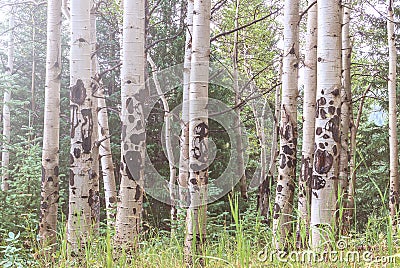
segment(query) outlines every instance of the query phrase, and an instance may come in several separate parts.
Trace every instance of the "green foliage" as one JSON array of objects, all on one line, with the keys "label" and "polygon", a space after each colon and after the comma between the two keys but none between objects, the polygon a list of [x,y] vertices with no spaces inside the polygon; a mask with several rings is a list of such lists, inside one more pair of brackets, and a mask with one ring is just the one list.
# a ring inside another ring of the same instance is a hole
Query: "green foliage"
[{"label": "green foliage", "polygon": [[[41,153],[40,144],[31,142],[27,141],[15,144],[10,147],[11,160],[9,173],[10,175],[10,190],[6,192],[0,192],[0,226],[0,244],[4,249],[0,255],[6,262],[2,265],[7,265],[8,262],[12,262],[14,266],[4,266],[7,267],[27,267],[32,261],[32,255],[36,246],[36,235],[38,223],[38,212],[40,199]],[[17,232],[19,235],[12,235]]]},{"label": "green foliage", "polygon": [[0,266],[4,268],[15,268],[13,267],[20,268],[28,267],[33,266],[34,262],[30,257],[26,255],[26,252],[22,251],[22,248],[20,248],[21,241],[20,240],[20,233],[16,234],[12,232],[8,232],[8,237],[4,239],[5,245],[0,247],[0,256],[3,259],[0,259]]}]

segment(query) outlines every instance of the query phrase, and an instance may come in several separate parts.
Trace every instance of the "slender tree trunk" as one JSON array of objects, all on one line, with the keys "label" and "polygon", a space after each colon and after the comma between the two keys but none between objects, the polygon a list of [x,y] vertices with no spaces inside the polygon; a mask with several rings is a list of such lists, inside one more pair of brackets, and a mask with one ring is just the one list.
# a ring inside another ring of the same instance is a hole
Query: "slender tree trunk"
[{"label": "slender tree trunk", "polygon": [[91,110],[92,108],[93,126],[93,139],[94,145],[92,150],[93,158],[93,163],[92,161],[93,169],[92,179],[93,181],[92,188],[90,193],[91,201],[91,214],[93,226],[94,230],[99,231],[100,226],[100,200],[99,191],[100,193],[99,184],[99,157],[98,134],[98,99],[99,83],[97,78],[99,70],[98,64],[97,51],[97,42],[96,23],[97,9],[95,1],[91,0],[90,20],[91,34],[90,32],[91,42],[91,79],[92,77],[91,86],[91,93],[93,100]]},{"label": "slender tree trunk", "polygon": [[62,13],[69,22],[71,18],[70,19],[70,14],[69,1],[67,0],[62,0]]},{"label": "slender tree trunk", "polygon": [[344,214],[340,220],[339,224],[342,224],[340,231],[344,233],[348,232],[350,225],[347,208],[349,184],[348,185],[349,177],[349,145],[350,123],[350,119],[352,116],[352,110],[351,77],[350,71],[351,61],[352,45],[351,47],[349,28],[350,22],[350,8],[351,0],[342,1],[343,6],[342,27],[342,91],[341,96],[342,100],[341,113],[341,147],[339,163],[339,187],[341,203],[344,209]]},{"label": "slender tree trunk", "polygon": [[295,186],[294,187],[296,165],[297,129],[297,108],[298,86],[299,37],[299,0],[285,0],[284,15],[284,51],[282,81],[282,95],[280,135],[280,152],[279,177],[277,183],[273,220],[273,230],[276,248],[284,247],[291,232],[292,211]]},{"label": "slender tree trunk", "polygon": [[[303,111],[303,134],[301,172],[299,183],[298,206],[299,219],[297,225],[297,234],[296,232],[297,247],[300,248],[307,246],[308,242],[310,215],[310,208],[311,192],[310,183],[312,179],[312,167],[314,154],[315,116],[317,81],[317,4],[314,4],[308,11],[305,60],[304,69],[304,88]],[[305,236],[301,237],[303,233]]]},{"label": "slender tree trunk", "polygon": [[117,244],[124,246],[136,248],[140,231],[142,210],[144,173],[145,149],[145,136],[143,108],[144,101],[146,97],[145,90],[145,60],[144,56],[145,34],[145,6],[144,1],[136,1],[124,0],[123,28],[121,84],[122,84],[121,94],[122,112],[121,110],[122,131],[121,138],[122,142],[121,147],[121,181],[118,202],[116,222],[116,231],[115,240]]},{"label": "slender tree trunk", "polygon": [[362,96],[360,104],[359,104],[357,116],[356,121],[352,120],[353,117],[351,113],[351,120],[354,121],[350,123],[350,130],[351,134],[350,147],[350,178],[348,194],[348,203],[346,208],[347,210],[347,219],[349,223],[349,227],[352,222],[355,209],[355,202],[354,197],[355,199],[356,173],[355,157],[356,149],[356,137],[359,126],[367,92],[371,89],[372,84],[370,84],[364,92]]},{"label": "slender tree trunk", "polygon": [[393,0],[388,0],[388,11],[387,26],[388,36],[389,58],[388,90],[389,104],[389,137],[390,159],[390,180],[389,203],[390,214],[394,230],[398,229],[397,228],[398,221],[397,217],[399,204],[399,192],[398,165],[398,152],[397,129],[397,124],[396,91],[396,70],[397,54],[395,42],[394,20],[393,9]]},{"label": "slender tree trunk", "polygon": [[[92,58],[92,89],[93,95],[97,100],[97,119],[98,123],[96,126],[97,135],[95,147],[97,149],[98,157],[101,167],[101,171],[103,182],[105,203],[106,211],[107,225],[111,230],[115,224],[117,194],[115,178],[110,139],[110,133],[109,129],[107,107],[104,87],[99,72],[99,65],[96,50],[98,49],[97,44],[96,15],[97,16],[95,8],[96,3],[92,1],[91,18]],[[100,204],[96,202],[92,209],[92,213],[101,211],[96,209]],[[113,58],[115,54],[114,47],[111,50],[110,57]],[[94,220],[100,218],[96,215]],[[95,167],[99,167],[99,163],[97,163]],[[96,174],[100,174],[99,170]],[[98,190],[98,187],[94,190]]]},{"label": "slender tree trunk", "polygon": [[59,124],[60,104],[61,64],[61,26],[62,22],[60,1],[54,0],[49,0],[47,10],[47,44],[46,67],[45,96],[44,119],[42,159],[41,205],[40,210],[39,238],[43,246],[50,244],[55,248],[57,229],[57,217],[59,193],[59,136],[60,122]]},{"label": "slender tree trunk", "polygon": [[[242,132],[240,120],[240,115],[241,109],[239,105],[241,101],[241,93],[239,85],[238,68],[238,37],[239,39],[238,30],[234,34],[234,38],[232,58],[233,64],[233,82],[235,94],[235,107],[237,107],[235,110],[237,114],[234,123],[236,137],[237,174],[240,178],[239,182],[241,195],[242,198],[247,201],[248,197],[247,190],[247,185],[245,173],[245,168],[243,155]],[[240,1],[236,0],[236,9],[235,14],[234,27],[238,28],[239,10]]]},{"label": "slender tree trunk", "polygon": [[115,223],[116,210],[117,194],[116,185],[110,140],[110,136],[107,107],[104,86],[98,73],[96,73],[94,83],[98,83],[97,91],[95,94],[97,98],[97,104],[98,126],[97,131],[98,141],[96,145],[98,147],[99,159],[101,166],[101,176],[103,180],[104,193],[107,222],[107,226],[110,228],[114,227]]},{"label": "slender tree trunk", "polygon": [[[256,129],[261,149],[261,153],[260,155],[261,161],[260,184],[258,191],[258,196],[257,205],[260,215],[264,217],[264,221],[268,226],[270,223],[270,200],[271,186],[275,175],[277,158],[279,154],[278,147],[279,123],[281,104],[281,87],[276,87],[275,94],[274,126],[272,135],[272,139],[270,153],[270,162],[267,170],[267,158],[265,124],[266,109],[268,104],[266,99],[262,110],[261,121],[257,120],[256,107],[252,106],[253,113],[256,119]],[[282,65],[280,62],[279,67],[279,80],[282,76]]]},{"label": "slender tree trunk", "polygon": [[[209,129],[208,122],[208,109],[207,111],[208,97],[209,61],[210,51],[210,19],[211,1],[194,0],[192,44],[192,55],[190,77],[189,106],[189,168],[190,176],[189,181],[190,205],[187,211],[186,226],[186,233],[184,249],[185,255],[185,260],[188,266],[193,266],[193,254],[197,251],[204,255],[204,245],[206,238],[207,187],[208,181],[208,133]],[[204,266],[204,259],[200,258],[200,264]]]},{"label": "slender tree trunk", "polygon": [[[10,89],[4,91],[3,102],[3,133],[4,140],[2,146],[2,182],[1,187],[2,191],[9,191],[9,169],[8,171],[9,163],[9,153],[10,133],[11,129],[10,120],[10,110],[9,103],[11,99],[11,93]],[[11,8],[9,20],[9,25],[8,48],[7,55],[8,59],[6,71],[10,77],[13,73],[14,51],[14,31],[15,23],[14,21],[15,17],[13,8]]]},{"label": "slender tree trunk", "polygon": [[[278,153],[277,147],[278,139],[277,141],[279,131],[278,127],[279,123],[274,120],[274,128],[273,132],[271,152],[270,151],[271,157],[269,167],[267,167],[267,156],[266,143],[265,124],[264,120],[265,116],[266,108],[268,104],[267,98],[264,102],[263,108],[261,114],[261,120],[256,120],[256,130],[261,150],[260,155],[261,162],[260,173],[260,183],[258,191],[258,195],[257,206],[261,216],[265,217],[264,218],[263,222],[269,225],[270,219],[270,201],[271,183],[275,172],[276,166],[276,160]],[[257,114],[256,107],[252,106],[253,114],[257,119]],[[278,94],[275,98],[280,97]],[[280,107],[277,109],[280,110]]]},{"label": "slender tree trunk", "polygon": [[90,0],[71,0],[71,40],[70,63],[70,96],[71,118],[71,139],[70,162],[69,195],[69,209],[67,229],[67,239],[70,245],[71,254],[80,256],[90,233],[91,217],[91,204],[92,200],[91,191],[93,187],[93,177],[96,176],[93,166],[94,123],[92,106],[94,101],[91,92],[91,86],[90,72],[91,66],[90,25]]},{"label": "slender tree trunk", "polygon": [[340,40],[341,29],[340,12],[340,1],[336,0],[327,0],[318,2],[318,48],[317,55],[318,59],[317,68],[317,100],[315,134],[315,148],[314,155],[313,174],[311,186],[312,190],[311,211],[311,224],[312,246],[317,247],[328,239],[329,232],[333,232],[335,225],[335,217],[337,194],[338,163],[340,148],[340,115],[341,99],[340,95],[341,89],[341,53],[340,49],[341,45]]},{"label": "slender tree trunk", "polygon": [[170,174],[169,183],[169,187],[171,207],[170,215],[171,217],[171,234],[173,235],[176,228],[177,212],[174,187],[177,179],[174,155],[173,150],[171,143],[172,136],[171,129],[172,114],[170,111],[168,103],[166,98],[159,83],[157,75],[157,67],[151,57],[147,54],[147,59],[150,64],[152,70],[152,74],[155,85],[157,92],[161,99],[163,105],[164,113],[165,135],[165,143],[167,153],[167,157],[169,162],[169,170]]},{"label": "slender tree trunk", "polygon": [[187,16],[186,21],[187,27],[185,41],[184,67],[183,74],[183,93],[182,110],[181,127],[180,148],[179,171],[178,179],[179,187],[179,191],[180,207],[188,207],[190,202],[189,197],[188,185],[189,177],[189,95],[190,79],[191,61],[192,45],[193,23],[193,12],[194,4],[193,0],[188,0],[187,7]]},{"label": "slender tree trunk", "polygon": [[110,140],[110,133],[109,129],[107,107],[105,98],[104,86],[100,85],[98,92],[98,121],[99,125],[98,129],[99,145],[99,156],[101,164],[101,172],[103,181],[105,200],[107,220],[107,224],[110,228],[114,226],[115,220],[116,210],[117,194],[116,185],[112,155]]},{"label": "slender tree trunk", "polygon": [[259,193],[257,203],[257,207],[260,212],[260,216],[264,216],[264,222],[268,222],[268,200],[270,192],[269,185],[269,177],[267,177],[266,157],[267,157],[266,145],[265,124],[263,120],[264,119],[263,115],[265,114],[265,109],[268,104],[268,100],[266,98],[264,101],[263,108],[261,114],[261,120],[259,119],[258,114],[257,108],[252,101],[251,107],[255,121],[256,131],[260,148],[260,180]]}]

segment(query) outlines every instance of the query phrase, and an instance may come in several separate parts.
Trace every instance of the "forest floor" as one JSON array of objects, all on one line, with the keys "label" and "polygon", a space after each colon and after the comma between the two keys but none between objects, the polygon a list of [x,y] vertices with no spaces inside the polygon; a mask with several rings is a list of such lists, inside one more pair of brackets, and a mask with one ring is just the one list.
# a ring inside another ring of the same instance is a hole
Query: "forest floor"
[{"label": "forest floor", "polygon": [[[252,230],[243,231],[243,224],[238,224],[235,230],[227,230],[210,235],[207,243],[201,255],[194,256],[196,267],[200,267],[198,260],[202,259],[205,263],[205,267],[219,268],[228,267],[325,267],[333,268],[338,267],[400,267],[400,249],[397,235],[393,236],[380,232],[375,229],[366,229],[363,235],[352,234],[327,244],[329,249],[317,251],[295,249],[284,251],[277,251],[272,249],[272,239],[271,230],[260,225],[254,225]],[[183,256],[183,233],[178,230],[175,235],[171,237],[171,233],[165,231],[148,233],[141,239],[138,250],[129,256],[123,252],[119,255],[113,254],[112,236],[109,232],[105,232],[86,244],[83,256],[79,258],[68,257],[66,237],[60,237],[60,242],[56,251],[46,257],[43,257],[45,249],[30,247],[33,242],[25,241],[20,241],[18,235],[10,233],[3,246],[0,255],[0,267],[93,267],[109,268],[126,267],[145,268],[149,267],[164,268],[186,267]]]},{"label": "forest floor", "polygon": [[[272,233],[271,227],[263,222],[256,209],[250,209],[239,211],[237,200],[234,204],[230,202],[231,211],[209,214],[207,228],[207,241],[202,251],[197,255],[193,256],[195,267],[200,267],[199,263],[200,259],[205,263],[205,267],[215,268],[236,267],[244,268],[251,267],[325,267],[329,268],[344,267],[400,267],[400,232],[393,233],[389,215],[378,216],[370,214],[366,223],[356,223],[348,234],[339,236],[334,232],[328,236],[323,249],[317,250],[290,248],[284,251],[278,251],[274,249],[273,242],[276,238]],[[139,238],[138,248],[129,254],[123,251],[113,249],[113,233],[102,223],[98,234],[92,236],[82,248],[80,257],[72,257],[68,250],[65,228],[60,228],[57,239],[57,245],[54,252],[45,254],[50,249],[40,247],[37,238],[37,220],[35,214],[27,214],[26,219],[18,222],[7,230],[0,228],[0,267],[9,268],[41,267],[56,268],[70,267],[105,268],[122,268],[126,267],[141,268],[175,268],[186,267],[184,259],[184,244],[185,224],[183,216],[176,224],[176,229],[173,233],[169,231],[156,229],[147,222],[143,223],[143,233]],[[296,245],[296,232],[290,238],[289,245]],[[66,226],[63,214],[59,226]],[[301,230],[300,237],[307,237],[306,230]],[[297,222],[293,222],[294,229]]]}]

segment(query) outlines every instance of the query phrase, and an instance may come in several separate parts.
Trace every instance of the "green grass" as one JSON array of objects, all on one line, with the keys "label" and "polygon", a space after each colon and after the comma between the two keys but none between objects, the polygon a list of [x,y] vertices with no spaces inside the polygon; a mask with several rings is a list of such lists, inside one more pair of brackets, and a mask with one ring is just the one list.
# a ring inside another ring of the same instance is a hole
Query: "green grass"
[{"label": "green grass", "polygon": [[[400,256],[398,257],[400,246],[399,234],[392,234],[389,216],[371,216],[364,230],[352,230],[347,237],[340,237],[340,242],[331,241],[328,249],[314,252],[309,250],[297,251],[293,249],[287,253],[274,251],[272,243],[273,238],[271,229],[263,224],[253,211],[239,211],[239,197],[235,196],[229,199],[231,224],[217,226],[213,221],[208,221],[208,239],[202,256],[195,255],[193,260],[203,259],[207,267],[213,268],[224,267],[298,267],[400,267]],[[15,262],[9,267],[99,267],[103,268],[134,267],[158,267],[165,268],[185,267],[183,256],[184,222],[179,222],[178,231],[172,237],[169,232],[148,228],[140,239],[139,249],[130,256],[123,251],[118,252],[113,249],[112,232],[104,227],[98,236],[90,238],[83,250],[84,254],[80,259],[68,257],[65,229],[59,231],[57,251],[44,257],[42,253],[46,250],[37,246],[34,235],[29,236],[31,248],[27,249],[22,245],[26,242],[19,238],[8,241],[0,241],[0,262],[6,260]],[[316,261],[309,263],[307,259],[315,257]],[[328,238],[335,239],[335,234],[329,234]],[[295,241],[295,231],[291,241]],[[297,222],[293,222],[294,231]],[[62,222],[59,226],[66,226]]]}]

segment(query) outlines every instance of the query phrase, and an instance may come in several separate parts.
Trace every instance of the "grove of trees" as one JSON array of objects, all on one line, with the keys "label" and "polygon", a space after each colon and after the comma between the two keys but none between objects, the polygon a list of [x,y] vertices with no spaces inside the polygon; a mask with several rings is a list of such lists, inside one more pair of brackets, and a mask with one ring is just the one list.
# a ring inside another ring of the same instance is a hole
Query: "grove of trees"
[{"label": "grove of trees", "polygon": [[[397,65],[399,4],[392,0],[326,0],[322,1],[278,0],[62,0],[35,1],[1,0],[0,5],[0,78],[1,116],[0,267],[287,267],[396,267],[400,245],[397,90]],[[310,254],[315,258],[299,259],[300,254]],[[331,257],[340,251],[340,260]]]}]

